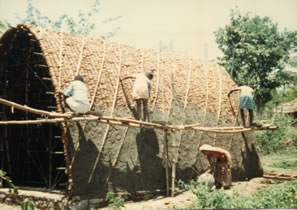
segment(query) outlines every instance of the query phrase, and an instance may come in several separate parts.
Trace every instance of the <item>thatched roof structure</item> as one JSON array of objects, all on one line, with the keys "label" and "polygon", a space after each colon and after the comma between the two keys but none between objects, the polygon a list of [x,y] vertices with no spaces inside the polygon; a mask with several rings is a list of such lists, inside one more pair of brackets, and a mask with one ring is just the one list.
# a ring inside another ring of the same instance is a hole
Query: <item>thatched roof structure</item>
[{"label": "thatched roof structure", "polygon": [[[10,29],[1,36],[0,45],[1,83],[5,90],[2,94],[10,100],[37,108],[49,110],[52,106],[57,105],[57,110],[61,111],[64,105],[56,92],[64,89],[76,74],[83,75],[89,90],[89,99],[92,105],[92,110],[100,110],[107,116],[115,116],[124,117],[132,114],[127,104],[132,103],[131,92],[133,82],[128,80],[121,86],[118,78],[134,73],[150,71],[154,73],[152,95],[150,99],[150,118],[154,121],[164,120],[169,124],[192,124],[199,123],[203,126],[232,126],[236,123],[232,111],[232,107],[227,96],[228,91],[236,86],[224,68],[214,63],[204,64],[199,60],[188,58],[151,50],[138,49],[130,46],[107,41],[76,36],[62,32],[47,30],[36,26],[21,25]],[[164,188],[165,183],[164,166],[164,141],[163,132],[151,129],[121,128],[89,122],[91,123],[69,123],[62,126],[62,148],[69,158],[66,162],[69,183],[73,184],[73,195],[104,196],[107,190],[121,191],[128,192],[132,195],[141,190],[152,190]],[[233,158],[233,180],[240,180],[262,175],[263,171],[253,143],[254,139],[253,132],[249,132],[237,134],[212,134],[205,132],[184,131],[168,132],[169,168],[173,162],[177,162],[177,178],[188,180],[207,168],[208,164],[204,156],[198,152],[199,145],[207,143],[221,147],[230,151]],[[3,109],[6,114],[4,119],[27,118],[34,118],[34,115],[14,115]],[[236,113],[238,105],[237,97],[234,97],[232,103]],[[55,97],[51,99],[48,93],[52,91]],[[18,138],[13,133],[10,138]],[[26,135],[31,136],[30,132],[26,131]],[[69,172],[72,176],[69,181]]]},{"label": "thatched roof structure", "polygon": [[294,100],[283,104],[282,104],[276,107],[276,111],[281,113],[288,114],[296,114],[297,112],[297,99]]}]

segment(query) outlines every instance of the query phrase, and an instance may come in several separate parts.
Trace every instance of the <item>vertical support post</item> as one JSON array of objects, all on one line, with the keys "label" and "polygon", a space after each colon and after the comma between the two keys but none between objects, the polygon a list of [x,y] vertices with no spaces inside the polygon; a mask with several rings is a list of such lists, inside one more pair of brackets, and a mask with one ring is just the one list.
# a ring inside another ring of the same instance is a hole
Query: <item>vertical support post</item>
[{"label": "vertical support post", "polygon": [[[48,143],[49,145],[48,152],[49,150],[48,156],[49,154],[49,161],[48,172],[49,170],[48,179],[48,187],[50,193],[52,190],[52,166],[53,162],[52,159],[53,149],[52,140],[54,139],[53,136],[53,126],[54,125],[50,124],[49,133]],[[50,97],[50,104],[53,105],[53,97]]]},{"label": "vertical support post", "polygon": [[[1,164],[0,169],[3,170],[4,168],[4,160],[5,156],[4,151],[4,142],[2,132],[3,127],[1,128],[0,137],[0,144],[1,160]],[[2,90],[0,93],[2,95],[4,94],[5,82],[4,83],[2,87],[0,87],[0,90]],[[0,73],[5,74],[3,65],[1,65]],[[1,105],[2,116],[4,116],[4,107],[5,106]],[[4,186],[3,185],[3,180],[4,179],[0,178],[0,187]],[[0,77],[1,79],[3,78],[1,77]],[[1,120],[3,120],[2,118]]]},{"label": "vertical support post", "polygon": [[53,124],[49,125],[50,127],[49,136],[48,140],[49,140],[48,144],[49,142],[49,154],[48,152],[49,156],[49,167],[48,165],[49,169],[48,167],[49,172],[48,177],[48,188],[50,193],[52,189],[52,151],[53,153],[52,148],[52,142],[53,136],[52,134],[53,130],[52,125]]},{"label": "vertical support post", "polygon": [[164,134],[163,138],[164,146],[164,151],[165,157],[164,155],[165,161],[165,166],[166,182],[166,192],[167,196],[169,196],[169,192],[170,188],[169,183],[169,176],[168,161],[168,144],[167,135],[167,131],[166,129],[162,130],[164,131],[163,136]]},{"label": "vertical support post", "polygon": [[[171,189],[172,187],[171,192],[171,196],[174,197],[175,193],[175,185],[176,169],[176,162],[177,164],[176,155],[174,151],[173,155],[174,153],[173,157],[172,172],[172,178]],[[174,149],[175,152],[176,150],[176,143],[174,138],[173,143],[173,145],[172,145]]]},{"label": "vertical support post", "polygon": [[[176,168],[178,151],[176,143],[176,138],[173,138],[173,144],[172,142],[173,152],[174,150],[173,155],[172,171],[172,175],[171,192],[171,196],[174,197],[175,193],[175,186]],[[174,81],[174,77],[173,73],[175,73],[175,71],[174,71],[171,76],[172,95],[170,106],[170,108],[171,108],[173,101],[174,99],[175,101],[176,93],[175,95]],[[169,108],[168,118],[167,122],[169,122],[170,109]],[[174,68],[173,68],[174,70],[176,69]],[[175,65],[174,67],[176,67]]]},{"label": "vertical support post", "polygon": [[[11,172],[11,166],[9,153],[8,146],[8,135],[7,126],[5,126],[4,129],[4,138],[2,142],[3,154],[3,159],[2,157],[3,161],[6,153],[7,160],[8,170],[9,175]],[[2,70],[4,73],[4,80],[5,82],[3,86],[3,91],[2,93],[3,97],[6,97],[6,89],[7,73],[3,66],[2,65]],[[4,107],[2,104],[2,112],[3,116],[2,120],[4,121],[7,120],[6,111],[5,105]],[[4,168],[4,162],[3,163],[3,170]]]}]

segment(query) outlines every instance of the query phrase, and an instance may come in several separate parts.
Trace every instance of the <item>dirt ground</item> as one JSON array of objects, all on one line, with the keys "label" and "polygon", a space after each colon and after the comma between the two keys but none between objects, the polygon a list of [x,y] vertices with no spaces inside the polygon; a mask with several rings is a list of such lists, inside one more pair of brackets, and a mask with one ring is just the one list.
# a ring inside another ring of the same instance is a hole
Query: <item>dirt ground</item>
[{"label": "dirt ground", "polygon": [[[190,191],[186,191],[180,194],[179,194],[174,197],[158,197],[150,200],[137,202],[126,202],[125,206],[127,210],[147,210],[151,209],[164,210],[168,209],[174,206],[177,207],[186,207],[186,206],[191,204],[192,202],[196,200],[196,196],[191,192]],[[252,193],[257,191],[258,189],[263,188],[269,185],[269,181],[263,178],[256,178],[249,181],[239,182],[234,182],[232,188],[228,190],[226,190],[226,193],[231,194],[234,192],[242,193],[243,194],[248,195]],[[109,208],[104,208],[102,209],[106,210]]]},{"label": "dirt ground", "polygon": [[[152,209],[165,210],[170,208],[174,206],[179,207],[185,207],[195,201],[196,197],[191,191],[187,191],[172,197],[158,197],[150,200],[137,202],[126,202],[125,206],[127,210],[145,210]],[[236,182],[232,182],[232,188],[226,191],[227,194],[231,194],[236,192],[243,195],[250,195],[260,189],[267,187],[272,184],[271,180],[262,177],[258,177],[260,178],[255,178],[248,181]],[[268,158],[261,160],[264,170],[265,174],[270,173],[280,173],[293,175],[297,174],[297,170],[274,168],[269,165],[274,161]],[[293,159],[297,161],[297,157]],[[102,209],[107,209],[106,207]]]},{"label": "dirt ground", "polygon": [[[164,210],[168,209],[174,206],[177,207],[185,207],[191,203],[196,200],[196,196],[189,191],[186,191],[179,194],[174,197],[167,197],[161,196],[148,200],[136,202],[131,202],[127,201],[125,204],[125,208],[128,210],[147,210],[151,209]],[[255,178],[248,181],[237,182],[233,182],[232,188],[226,191],[226,193],[231,194],[237,192],[244,195],[249,195],[253,193],[262,188],[268,187],[272,183],[271,180],[266,179],[262,177],[258,177],[260,178]],[[269,166],[273,160],[269,159],[262,159],[262,164],[264,168],[265,173],[280,173],[289,174],[294,175],[292,174],[297,174],[297,171],[289,169],[285,169],[275,168]],[[13,206],[0,203],[0,210],[20,210],[20,206]],[[100,208],[106,210],[109,208]],[[297,157],[295,159],[297,162]],[[39,192],[34,192],[37,193]]]}]

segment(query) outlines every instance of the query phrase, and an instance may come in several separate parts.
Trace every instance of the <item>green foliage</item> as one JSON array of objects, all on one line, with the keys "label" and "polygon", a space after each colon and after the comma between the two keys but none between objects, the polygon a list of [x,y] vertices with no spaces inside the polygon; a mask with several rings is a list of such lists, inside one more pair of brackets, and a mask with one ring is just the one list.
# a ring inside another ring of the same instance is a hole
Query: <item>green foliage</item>
[{"label": "green foliage", "polygon": [[188,185],[183,183],[186,189],[190,189],[197,196],[198,200],[188,207],[183,209],[228,209],[251,208],[292,208],[296,207],[297,203],[297,195],[296,197],[297,189],[297,181],[290,181],[283,184],[278,184],[268,188],[262,189],[253,194],[249,196],[245,196],[238,194],[234,193],[231,195],[226,194],[223,190],[218,190],[210,191],[205,185],[193,182]]},{"label": "green foliage", "polygon": [[[11,188],[13,189],[13,193],[18,194],[18,187],[15,186],[12,181],[10,177],[7,176],[5,171],[0,170],[0,178],[6,181]],[[35,207],[33,201],[30,200],[26,198],[27,199],[24,199],[21,203],[21,209],[24,210],[34,210]]]},{"label": "green foliage", "polygon": [[1,170],[0,171],[0,178],[4,180],[8,183],[9,187],[13,189],[13,193],[18,194],[18,187],[15,186],[12,181],[10,177],[7,176],[5,171]]},{"label": "green foliage", "polygon": [[33,201],[32,201],[27,198],[25,199],[21,202],[21,209],[24,210],[34,210],[35,209],[35,205],[34,205]]},{"label": "green foliage", "polygon": [[122,198],[115,196],[115,193],[111,192],[108,192],[106,195],[106,200],[107,200],[109,204],[108,207],[114,210],[120,209],[125,207],[125,200]]},{"label": "green foliage", "polygon": [[4,22],[0,21],[0,36],[3,34],[1,33],[5,33],[4,32],[7,28],[6,24]]},{"label": "green foliage", "polygon": [[272,118],[271,119],[273,124],[277,125],[279,129],[272,131],[264,131],[256,132],[256,144],[260,152],[264,154],[269,154],[274,153],[280,150],[281,148],[282,143],[286,142],[290,142],[295,145],[297,145],[297,132],[296,128],[292,125],[295,120],[291,117],[281,114],[274,114]]},{"label": "green foliage", "polygon": [[238,10],[231,10],[231,23],[223,28],[219,28],[215,33],[216,39],[219,49],[223,52],[224,56],[219,59],[219,63],[225,67],[233,79],[238,84],[253,83],[257,85],[255,99],[258,110],[267,102],[271,99],[271,90],[281,85],[280,78],[284,77],[281,73],[289,59],[290,52],[297,46],[296,32],[279,32],[277,24],[273,23],[270,18],[266,17],[262,18],[258,16],[250,17],[249,14],[242,16]]},{"label": "green foliage", "polygon": [[[271,91],[272,96],[272,100],[270,100],[265,106],[264,111],[268,112],[272,110],[278,106],[284,103],[286,103],[292,101],[297,98],[297,86],[289,86],[285,85],[280,89],[276,89]],[[297,79],[296,82],[297,84]]]},{"label": "green foliage", "polygon": [[297,68],[297,56],[292,56],[289,61],[289,65],[292,67],[293,67]]},{"label": "green foliage", "polygon": [[297,161],[295,160],[284,160],[276,162],[275,162],[269,165],[269,166],[278,168],[289,169],[293,169],[297,170]]},{"label": "green foliage", "polygon": [[251,208],[296,208],[297,204],[297,195],[296,197],[297,189],[297,182],[296,180],[294,181],[289,181],[282,184],[275,185],[267,189],[263,189],[258,191],[254,194],[252,195],[251,200],[254,201],[253,206],[252,204]]},{"label": "green foliage", "polygon": [[[61,15],[57,20],[53,20],[46,16],[42,15],[38,9],[34,7],[32,0],[27,0],[28,4],[27,5],[26,13],[26,17],[17,17],[18,21],[19,22],[33,25],[37,25],[45,28],[57,30],[62,30],[74,34],[78,34],[86,36],[87,35],[96,29],[96,24],[93,20],[95,15],[100,13],[100,4],[99,0],[95,0],[89,11],[85,13],[79,10],[77,17],[71,17],[66,14]],[[103,34],[99,35],[99,37],[104,39],[108,39],[114,36],[119,29],[117,26],[113,31]],[[103,21],[104,24],[112,22],[117,20],[121,18],[120,16],[109,18]],[[8,27],[12,25],[6,21],[5,22]]]}]

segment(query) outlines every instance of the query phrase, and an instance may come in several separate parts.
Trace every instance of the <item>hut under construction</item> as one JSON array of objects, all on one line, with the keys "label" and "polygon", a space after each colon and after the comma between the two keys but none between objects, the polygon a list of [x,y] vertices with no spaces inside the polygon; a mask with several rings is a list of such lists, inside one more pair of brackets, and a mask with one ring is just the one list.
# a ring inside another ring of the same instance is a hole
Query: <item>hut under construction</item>
[{"label": "hut under construction", "polygon": [[[131,92],[133,81],[128,79],[121,83],[119,78],[135,73],[144,72],[154,72],[152,93],[149,102],[149,113],[150,121],[168,125],[198,125],[205,128],[218,127],[216,128],[237,126],[238,98],[235,94],[230,102],[226,94],[236,86],[225,69],[215,63],[204,64],[198,60],[146,49],[139,49],[129,46],[99,39],[93,39],[45,29],[37,26],[19,25],[6,31],[0,39],[0,98],[37,109],[61,113],[65,105],[58,92],[66,88],[69,82],[78,74],[82,75],[89,90],[90,110],[111,118],[125,118],[131,116],[134,110]],[[1,160],[1,169],[5,170],[17,186],[46,188],[50,191],[59,189],[72,196],[85,196],[91,198],[104,198],[108,191],[124,193],[132,197],[141,192],[153,192],[165,190],[170,179],[169,187],[174,189],[175,181],[179,179],[186,181],[196,177],[208,168],[208,161],[198,150],[199,146],[206,143],[228,150],[232,156],[232,173],[233,181],[250,179],[264,174],[254,143],[255,138],[253,131],[239,132],[210,132],[202,130],[189,130],[185,129],[175,130],[148,128],[144,126],[123,126],[97,121],[65,121],[61,122],[33,124],[0,124]],[[1,121],[30,121],[46,118],[35,113],[19,110],[0,103]]]}]

